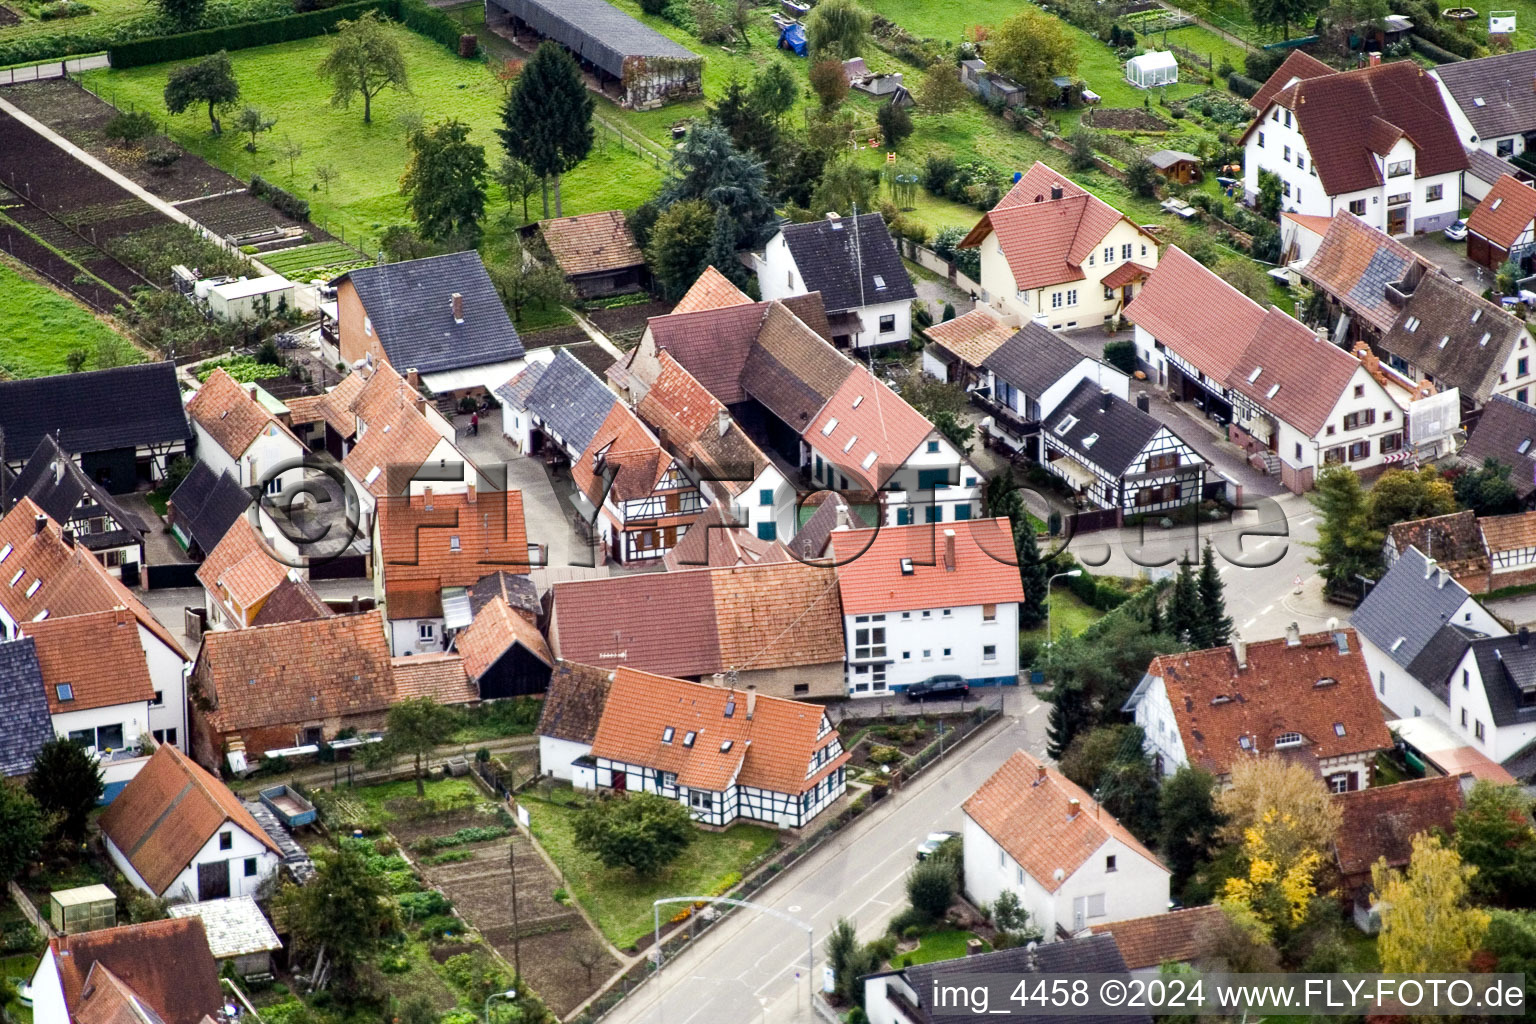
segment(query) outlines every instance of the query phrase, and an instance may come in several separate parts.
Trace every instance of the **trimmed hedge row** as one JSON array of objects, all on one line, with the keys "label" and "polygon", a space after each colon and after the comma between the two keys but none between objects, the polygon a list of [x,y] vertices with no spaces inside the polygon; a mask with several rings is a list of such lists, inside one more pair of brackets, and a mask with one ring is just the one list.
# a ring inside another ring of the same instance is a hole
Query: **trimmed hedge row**
[{"label": "trimmed hedge row", "polygon": [[1453,53],[1417,34],[1410,34],[1410,43],[1413,50],[1438,63],[1460,62],[1463,58]]},{"label": "trimmed hedge row", "polygon": [[461,29],[450,17],[418,0],[355,0],[332,7],[298,14],[122,43],[108,49],[112,68],[125,68],[200,57],[223,50],[234,50],[269,45],[322,35],[332,30],[339,21],[354,19],[370,10],[376,10],[458,53]]},{"label": "trimmed hedge row", "polygon": [[1229,90],[1235,94],[1246,99],[1254,96],[1261,87],[1261,83],[1244,75],[1233,72],[1228,77],[1227,82]]},{"label": "trimmed hedge row", "polygon": [[250,181],[250,193],[269,204],[280,212],[298,221],[307,221],[309,216],[309,204],[307,200],[295,196],[255,174]]}]

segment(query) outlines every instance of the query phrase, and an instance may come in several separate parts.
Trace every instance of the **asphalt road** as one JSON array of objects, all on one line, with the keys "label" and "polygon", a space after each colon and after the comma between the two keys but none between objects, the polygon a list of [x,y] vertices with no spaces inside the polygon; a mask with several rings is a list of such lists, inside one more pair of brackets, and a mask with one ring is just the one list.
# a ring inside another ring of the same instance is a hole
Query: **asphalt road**
[{"label": "asphalt road", "polygon": [[[1025,688],[1005,691],[1005,719],[970,746],[870,812],[761,893],[757,902],[811,926],[817,982],[824,964],[823,941],[838,917],[851,917],[865,941],[879,936],[887,920],[905,904],[904,877],[914,861],[914,847],[930,830],[961,828],[963,801],[1020,747],[1044,757],[1047,707]],[[807,940],[805,928],[744,908],[665,965],[661,977],[621,1005],[605,1021],[614,1024],[778,1024],[811,1021],[806,970]]]}]

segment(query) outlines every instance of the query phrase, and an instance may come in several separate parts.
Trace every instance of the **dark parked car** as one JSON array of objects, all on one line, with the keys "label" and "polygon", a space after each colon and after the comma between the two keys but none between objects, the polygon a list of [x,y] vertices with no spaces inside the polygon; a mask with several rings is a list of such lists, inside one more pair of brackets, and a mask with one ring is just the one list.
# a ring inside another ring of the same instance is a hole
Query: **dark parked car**
[{"label": "dark parked car", "polygon": [[958,675],[944,674],[930,677],[907,688],[905,692],[909,700],[954,698],[967,696],[969,689],[969,685],[965,678]]}]

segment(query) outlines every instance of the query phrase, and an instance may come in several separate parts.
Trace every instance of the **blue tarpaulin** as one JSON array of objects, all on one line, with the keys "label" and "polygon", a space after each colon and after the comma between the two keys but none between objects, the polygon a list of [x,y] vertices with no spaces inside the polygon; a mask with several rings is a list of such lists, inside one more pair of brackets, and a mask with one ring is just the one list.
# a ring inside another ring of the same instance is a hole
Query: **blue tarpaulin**
[{"label": "blue tarpaulin", "polygon": [[782,28],[778,44],[778,48],[792,51],[796,56],[807,56],[807,42],[803,26],[797,23],[791,23]]}]

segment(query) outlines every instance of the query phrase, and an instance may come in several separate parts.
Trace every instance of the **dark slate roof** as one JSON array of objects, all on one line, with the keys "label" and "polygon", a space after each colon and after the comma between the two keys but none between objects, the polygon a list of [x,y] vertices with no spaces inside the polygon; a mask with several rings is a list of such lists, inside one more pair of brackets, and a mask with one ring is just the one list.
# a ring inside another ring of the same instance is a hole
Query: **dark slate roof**
[{"label": "dark slate roof", "polygon": [[[1381,349],[1400,357],[1444,386],[1459,388],[1461,394],[1480,404],[1486,402],[1499,382],[1500,372],[1519,340],[1526,338],[1525,323],[1437,270],[1425,274],[1404,305],[1402,314],[1380,340]],[[1414,331],[1407,328],[1417,320]]]},{"label": "dark slate roof", "polygon": [[143,541],[144,525],[135,514],[127,511],[103,488],[93,482],[51,436],[46,435],[19,474],[9,481],[0,504],[0,514],[7,512],[23,497],[29,498],[54,520],[63,524],[69,523],[83,498],[87,498],[118,524],[118,529],[100,533],[83,532],[78,539],[89,550],[100,550]]},{"label": "dark slate roof", "polygon": [[535,383],[524,403],[526,409],[540,418],[573,449],[586,451],[617,399],[616,395],[579,359],[562,349]]},{"label": "dark slate roof", "polygon": [[1037,401],[1042,393],[1077,366],[1085,357],[1059,335],[1039,323],[1030,321],[986,358],[982,365],[1004,381]]},{"label": "dark slate roof", "polygon": [[45,434],[55,434],[60,446],[76,455],[157,443],[184,442],[193,435],[184,410],[174,364],[166,360],[80,373],[0,382],[0,429],[3,433],[5,461],[16,461],[30,457]]},{"label": "dark slate roof", "polygon": [[1536,50],[1525,50],[1470,60],[1459,61],[1438,66],[1432,72],[1443,84],[1481,139],[1494,138],[1536,130],[1536,92],[1529,87],[1536,78]]},{"label": "dark slate roof", "polygon": [[[592,742],[603,714],[612,680],[611,671],[562,660],[551,676],[536,734],[587,744]],[[553,766],[543,766],[546,771]]]},{"label": "dark slate roof", "polygon": [[[391,364],[403,375],[410,368],[426,374],[515,360],[525,355],[521,341],[477,253],[470,251],[354,270],[336,279],[352,281]],[[450,298],[456,292],[463,296],[464,323],[454,322]]]},{"label": "dark slate roof", "polygon": [[[1102,933],[1078,938],[1023,946],[976,956],[964,957],[905,968],[899,973],[917,995],[922,1023],[958,1021],[962,1016],[975,1016],[967,1012],[960,1014],[953,1010],[937,1013],[928,1005],[935,984],[955,983],[961,977],[994,976],[999,979],[1038,974],[1088,973],[1097,974],[1128,974],[1128,969],[1112,934]],[[1145,1014],[1116,1016],[1074,1013],[1070,1018],[1079,1024],[1145,1024],[1152,1019]],[[1014,1009],[1008,1020],[1043,1023],[1060,1019]],[[1012,989],[1012,980],[1003,987]]]},{"label": "dark slate roof", "polygon": [[553,39],[569,50],[616,77],[622,77],[625,58],[631,56],[651,57],[694,58],[698,55],[602,0],[492,0],[496,5],[525,22],[542,36]]},{"label": "dark slate roof", "polygon": [[469,589],[468,594],[472,615],[478,615],[482,607],[497,597],[501,597],[513,611],[522,611],[537,616],[541,609],[537,588],[530,576],[497,571],[483,577]]},{"label": "dark slate roof", "polygon": [[1464,655],[1471,640],[1485,634],[1449,624],[1438,629],[1429,641],[1407,666],[1408,673],[1449,706],[1449,679]]},{"label": "dark slate roof", "polygon": [[1520,180],[1529,180],[1529,175],[1511,163],[1479,148],[1468,148],[1467,153],[1469,164],[1468,173],[1491,186],[1506,174],[1513,176]]},{"label": "dark slate roof", "polygon": [[[832,313],[880,303],[914,299],[916,294],[894,241],[880,213],[870,213],[854,218],[826,219],[800,224],[785,224],[782,229],[785,242],[808,291],[820,291],[825,309]],[[858,266],[863,270],[863,298],[861,302]],[[855,239],[857,233],[857,259]]]},{"label": "dark slate roof", "polygon": [[174,510],[174,520],[205,556],[212,551],[237,519],[244,515],[252,500],[250,495],[227,471],[216,476],[207,463],[199,461],[172,494],[168,503]]},{"label": "dark slate roof", "polygon": [[[1474,640],[1471,645],[1475,657],[1494,724],[1500,727],[1536,723],[1536,644],[1530,637],[1518,634]],[[1531,703],[1522,702],[1522,691],[1532,693]]]},{"label": "dark slate roof", "polygon": [[1536,467],[1531,463],[1536,457],[1536,407],[1518,402],[1504,395],[1494,395],[1485,407],[1460,455],[1462,464],[1471,468],[1480,468],[1485,460],[1491,458],[1511,467],[1510,482],[1522,500],[1536,491]]},{"label": "dark slate roof", "polygon": [[[1097,383],[1086,379],[1076,386],[1049,417],[1046,427],[1052,440],[1117,478],[1129,472],[1139,456],[1163,426],[1162,422],[1112,394],[1108,395],[1107,409],[1104,403],[1104,394]],[[1078,421],[1064,431],[1059,429],[1070,415]],[[1093,435],[1098,435],[1091,444],[1084,443]]]},{"label": "dark slate roof", "polygon": [[814,512],[799,529],[787,546],[801,560],[815,559],[822,557],[831,533],[837,526],[837,511],[840,506],[848,509],[849,529],[868,529],[869,525],[843,495],[829,490]]},{"label": "dark slate roof", "polygon": [[6,710],[0,716],[0,775],[11,776],[29,773],[36,753],[54,736],[44,686],[44,682],[33,639],[25,637],[0,645],[0,706]]},{"label": "dark slate roof", "polygon": [[1351,616],[1351,623],[1360,635],[1385,652],[1399,665],[1409,670],[1470,595],[1447,572],[1435,566],[1431,571],[1425,556],[1416,547],[1408,547],[1381,580],[1377,582]]},{"label": "dark slate roof", "polygon": [[496,396],[505,402],[520,408],[526,408],[527,398],[550,364],[540,361],[531,362],[507,382],[495,389]]}]

